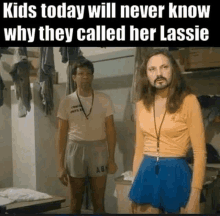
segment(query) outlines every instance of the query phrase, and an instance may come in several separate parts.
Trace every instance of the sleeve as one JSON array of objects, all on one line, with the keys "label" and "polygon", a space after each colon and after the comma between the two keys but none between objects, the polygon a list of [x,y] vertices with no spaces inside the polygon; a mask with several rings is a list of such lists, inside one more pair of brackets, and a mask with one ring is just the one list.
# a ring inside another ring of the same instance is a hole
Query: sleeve
[{"label": "sleeve", "polygon": [[187,107],[187,124],[189,131],[194,158],[194,164],[192,182],[191,186],[194,188],[202,189],[205,177],[206,163],[206,151],[205,132],[203,122],[202,114],[200,105],[195,95],[190,95],[189,97],[188,95],[188,100],[186,101]]},{"label": "sleeve", "polygon": [[107,97],[106,110],[106,117],[107,117],[114,114],[114,107],[112,101],[110,97]]},{"label": "sleeve", "polygon": [[67,108],[67,100],[65,99],[60,102],[57,114],[57,118],[58,117],[64,120],[68,120],[68,116],[66,108]]},{"label": "sleeve", "polygon": [[135,176],[136,175],[138,170],[143,157],[144,143],[144,136],[142,131],[140,127],[139,117],[140,113],[140,112],[143,108],[143,106],[141,106],[140,101],[136,103],[136,135],[135,151],[133,163],[133,176]]}]

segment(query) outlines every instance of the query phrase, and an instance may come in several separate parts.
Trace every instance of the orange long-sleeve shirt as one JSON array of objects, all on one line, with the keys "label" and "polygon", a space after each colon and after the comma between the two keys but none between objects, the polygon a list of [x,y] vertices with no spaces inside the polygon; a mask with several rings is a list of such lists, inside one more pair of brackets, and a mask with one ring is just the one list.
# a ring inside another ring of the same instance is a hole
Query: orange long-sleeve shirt
[{"label": "orange long-sleeve shirt", "polygon": [[[191,94],[186,96],[180,109],[174,114],[166,113],[161,129],[160,136],[159,155],[163,157],[185,157],[191,145],[194,153],[194,163],[192,183],[191,187],[202,189],[204,180],[206,163],[206,152],[205,135],[203,122],[201,110],[199,103],[195,95]],[[157,155],[157,138],[155,130],[153,110],[148,111],[144,106],[143,101],[139,101],[136,105],[136,113],[137,117],[136,128],[136,146],[133,169],[136,174],[141,159],[143,154],[152,155]]]}]

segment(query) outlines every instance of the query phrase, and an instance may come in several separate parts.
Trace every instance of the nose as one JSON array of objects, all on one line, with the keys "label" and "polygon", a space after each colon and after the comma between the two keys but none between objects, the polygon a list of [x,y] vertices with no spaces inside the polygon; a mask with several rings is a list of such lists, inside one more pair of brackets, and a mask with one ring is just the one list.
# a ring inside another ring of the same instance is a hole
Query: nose
[{"label": "nose", "polygon": [[159,68],[156,69],[156,74],[157,76],[161,76],[162,74],[162,70]]}]

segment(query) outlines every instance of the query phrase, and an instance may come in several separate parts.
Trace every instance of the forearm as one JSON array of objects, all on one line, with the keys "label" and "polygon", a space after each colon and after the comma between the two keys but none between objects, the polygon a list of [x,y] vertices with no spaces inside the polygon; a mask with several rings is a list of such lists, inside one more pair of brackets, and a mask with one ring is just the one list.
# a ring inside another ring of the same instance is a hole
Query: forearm
[{"label": "forearm", "polygon": [[206,163],[206,148],[205,131],[203,123],[202,113],[200,108],[200,104],[195,96],[192,96],[190,100],[187,104],[189,104],[188,109],[187,120],[186,122],[189,129],[189,133],[191,142],[191,144],[193,151],[194,159],[193,172],[191,188],[196,188],[202,190],[204,182],[205,177]]},{"label": "forearm", "polygon": [[59,125],[57,131],[56,143],[57,155],[58,166],[59,170],[63,170],[65,168],[65,164],[64,161],[66,148],[67,142],[68,126],[68,122],[63,120],[59,120]]},{"label": "forearm", "polygon": [[106,118],[105,122],[106,136],[108,147],[109,157],[109,161],[110,160],[114,162],[115,158],[114,156],[115,152],[116,140],[116,132],[114,124],[113,115],[111,115],[107,117]]},{"label": "forearm", "polygon": [[135,176],[139,168],[141,162],[143,158],[143,150],[141,149],[136,148],[133,162],[133,176]]},{"label": "forearm", "polygon": [[199,189],[202,190],[204,182],[206,169],[206,152],[196,152],[198,153],[194,153],[194,161],[193,170],[192,183],[191,187],[196,189],[199,190]]},{"label": "forearm", "polygon": [[109,135],[109,133],[107,133],[107,140],[108,148],[109,156],[109,160],[115,161],[113,160],[115,160],[115,156],[113,155],[115,155],[116,139],[116,132],[114,128]]},{"label": "forearm", "polygon": [[195,202],[200,202],[201,191],[203,190],[196,188],[194,188],[192,186],[189,198],[189,201],[194,203]]},{"label": "forearm", "polygon": [[59,131],[58,134],[57,145],[57,149],[58,163],[59,169],[64,169],[65,166],[64,161],[66,148],[67,142],[67,136],[62,135]]}]

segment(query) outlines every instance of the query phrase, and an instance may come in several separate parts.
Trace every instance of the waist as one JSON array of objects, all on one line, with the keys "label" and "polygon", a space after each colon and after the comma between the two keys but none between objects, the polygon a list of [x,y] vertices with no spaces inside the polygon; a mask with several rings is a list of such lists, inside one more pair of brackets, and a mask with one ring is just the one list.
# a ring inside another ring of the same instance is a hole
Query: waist
[{"label": "waist", "polygon": [[69,139],[67,143],[69,145],[73,144],[77,144],[84,147],[89,146],[102,146],[106,145],[106,139],[101,140],[89,141],[85,141],[71,140]]},{"label": "waist", "polygon": [[161,156],[157,156],[149,155],[145,154],[144,157],[146,157],[151,158],[156,160],[158,157],[160,160],[167,159],[186,159],[186,157],[172,156],[167,156],[165,157]]},{"label": "waist", "polygon": [[184,155],[168,155],[158,154],[160,155],[156,154],[144,154],[144,156],[151,158],[153,158],[158,159],[156,158],[165,159],[171,158],[176,159],[186,159],[186,156]]}]

